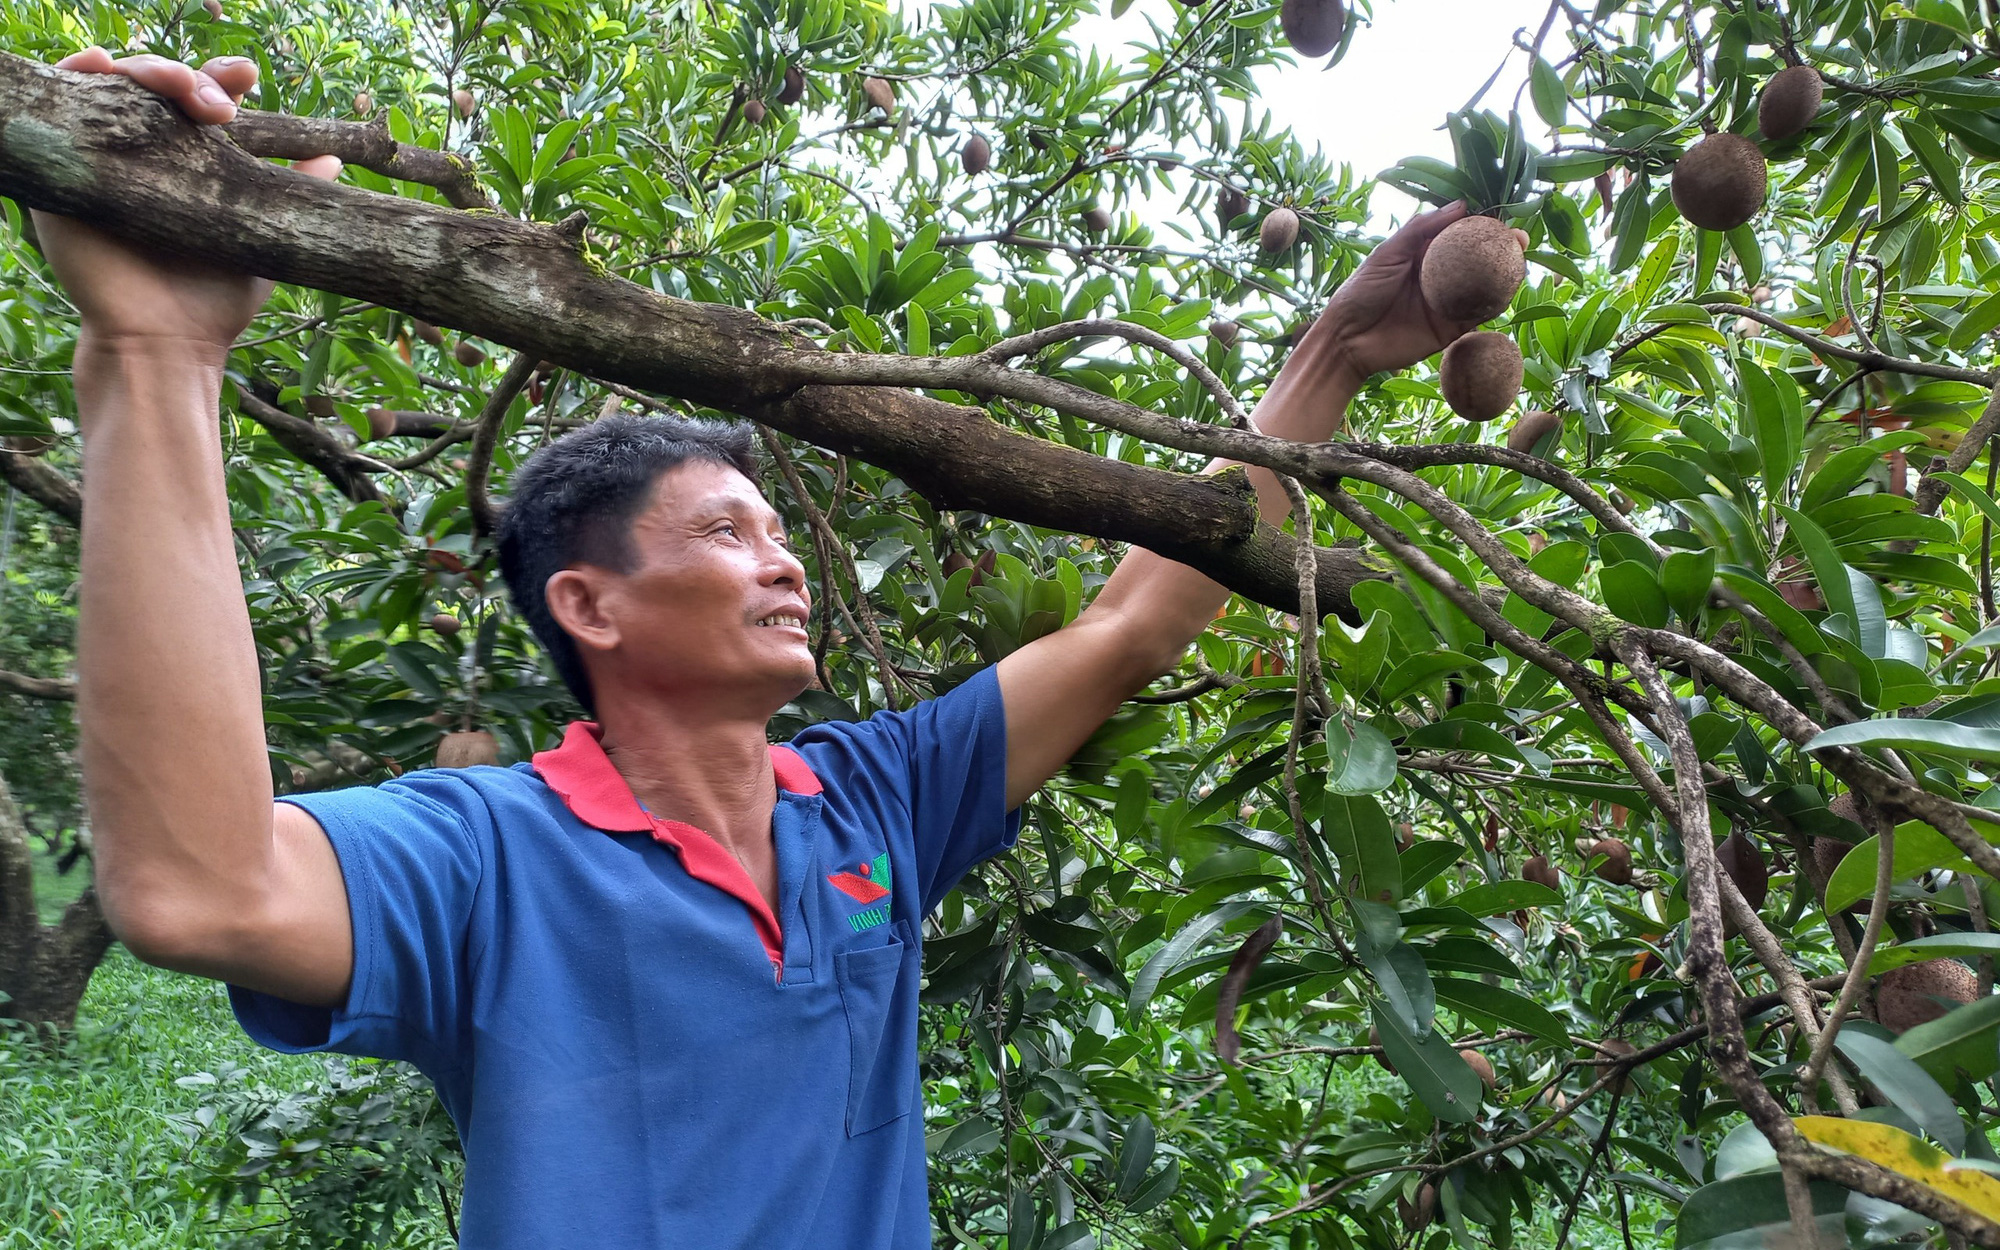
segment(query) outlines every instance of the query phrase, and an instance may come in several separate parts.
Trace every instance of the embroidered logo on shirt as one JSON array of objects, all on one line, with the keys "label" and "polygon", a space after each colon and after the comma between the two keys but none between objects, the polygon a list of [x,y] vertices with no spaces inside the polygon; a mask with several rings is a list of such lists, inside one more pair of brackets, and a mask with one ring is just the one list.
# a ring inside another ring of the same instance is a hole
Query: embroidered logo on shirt
[{"label": "embroidered logo on shirt", "polygon": [[[888,855],[884,853],[875,857],[873,861],[860,864],[855,872],[837,872],[827,876],[828,883],[861,904],[874,904],[890,895],[892,888],[892,872]],[[888,907],[871,907],[848,917],[850,928],[859,932],[887,923],[889,919]]]}]

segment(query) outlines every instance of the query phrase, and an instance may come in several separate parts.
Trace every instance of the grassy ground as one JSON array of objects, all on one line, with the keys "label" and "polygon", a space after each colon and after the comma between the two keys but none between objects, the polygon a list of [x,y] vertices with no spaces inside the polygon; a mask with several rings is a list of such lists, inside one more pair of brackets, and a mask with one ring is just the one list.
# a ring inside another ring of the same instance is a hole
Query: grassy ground
[{"label": "grassy ground", "polygon": [[[253,1045],[235,1026],[221,985],[150,968],[116,946],[94,975],[74,1038],[54,1053],[16,1034],[0,1034],[0,1246],[0,1250],[65,1247],[143,1250],[216,1245],[216,1237],[181,1195],[190,1139],[173,1122],[198,1108],[205,1090],[178,1085],[176,1079],[235,1063],[278,1088],[299,1084],[321,1072],[319,1059],[278,1055]],[[54,920],[85,884],[82,871],[58,877],[51,861],[37,856],[38,906],[45,922]]]}]

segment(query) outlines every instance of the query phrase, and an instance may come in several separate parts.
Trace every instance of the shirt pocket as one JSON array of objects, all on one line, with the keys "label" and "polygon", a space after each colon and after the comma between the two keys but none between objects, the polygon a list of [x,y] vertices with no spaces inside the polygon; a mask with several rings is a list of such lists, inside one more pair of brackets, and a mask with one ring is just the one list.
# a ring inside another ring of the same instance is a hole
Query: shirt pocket
[{"label": "shirt pocket", "polygon": [[913,973],[905,970],[911,948],[891,933],[888,944],[838,952],[835,956],[835,973],[847,1021],[850,1046],[850,1073],[846,1125],[849,1137],[867,1133],[908,1115],[915,1084]]}]

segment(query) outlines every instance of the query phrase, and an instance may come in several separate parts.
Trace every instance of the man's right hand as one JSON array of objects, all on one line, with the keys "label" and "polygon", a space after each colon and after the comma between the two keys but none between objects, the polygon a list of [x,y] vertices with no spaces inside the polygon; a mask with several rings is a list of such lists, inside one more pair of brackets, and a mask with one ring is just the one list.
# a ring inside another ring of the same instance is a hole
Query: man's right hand
[{"label": "man's right hand", "polygon": [[[184,342],[219,361],[261,307],[271,290],[269,281],[138,248],[91,226],[56,214],[34,212],[35,227],[48,262],[81,314],[84,336],[94,348],[138,339]],[[171,101],[196,123],[221,124],[233,120],[242,97],[255,88],[258,71],[253,60],[222,56],[197,69],[154,55],[115,58],[95,46],[60,61],[57,67],[79,72],[122,74]],[[324,155],[294,165],[303,173],[329,180],[339,175],[340,160]]]}]

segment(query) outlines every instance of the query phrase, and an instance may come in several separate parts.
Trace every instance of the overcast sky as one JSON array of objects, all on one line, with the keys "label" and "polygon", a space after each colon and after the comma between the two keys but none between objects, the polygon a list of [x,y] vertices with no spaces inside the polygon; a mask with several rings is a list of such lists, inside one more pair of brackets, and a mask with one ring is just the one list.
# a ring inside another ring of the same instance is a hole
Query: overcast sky
[{"label": "overcast sky", "polygon": [[[1505,69],[1482,103],[1504,115],[1526,74],[1526,53],[1508,55],[1515,30],[1526,27],[1531,38],[1548,9],[1548,0],[1376,0],[1374,20],[1358,29],[1347,57],[1328,71],[1321,62],[1259,72],[1263,104],[1307,145],[1319,144],[1334,160],[1349,163],[1361,177],[1373,176],[1405,156],[1423,154],[1451,160],[1450,142],[1440,128],[1447,114],[1462,107],[1505,57]],[[1107,56],[1124,59],[1131,53],[1120,44],[1144,32],[1140,11],[1154,5],[1164,11],[1172,0],[1143,0],[1119,19],[1100,17],[1082,24],[1078,36],[1096,41]],[[1377,187],[1374,204],[1378,220],[1402,219],[1415,207],[1413,200],[1385,187]]]}]

